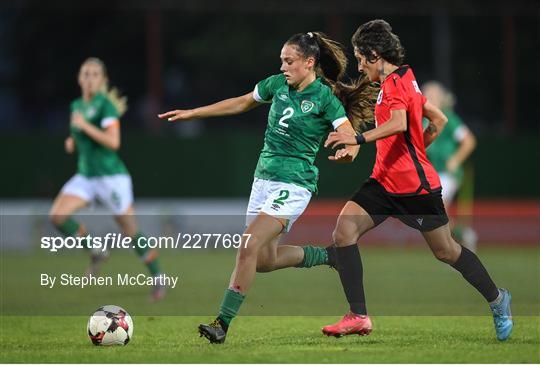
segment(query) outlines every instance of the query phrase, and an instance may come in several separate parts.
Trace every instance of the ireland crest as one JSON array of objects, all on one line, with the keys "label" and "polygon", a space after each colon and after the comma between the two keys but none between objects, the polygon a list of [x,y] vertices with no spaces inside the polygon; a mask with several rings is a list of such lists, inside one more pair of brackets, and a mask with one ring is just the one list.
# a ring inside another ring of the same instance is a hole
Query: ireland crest
[{"label": "ireland crest", "polygon": [[303,113],[307,113],[311,111],[313,109],[314,105],[314,103],[310,101],[306,100],[303,100],[300,106]]}]

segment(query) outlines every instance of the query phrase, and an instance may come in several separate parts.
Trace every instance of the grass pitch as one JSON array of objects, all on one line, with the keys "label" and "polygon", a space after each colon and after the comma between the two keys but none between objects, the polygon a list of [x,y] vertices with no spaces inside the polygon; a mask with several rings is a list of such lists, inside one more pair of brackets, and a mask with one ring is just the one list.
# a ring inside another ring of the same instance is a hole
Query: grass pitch
[{"label": "grass pitch", "polygon": [[87,339],[84,329],[87,318],[80,316],[63,317],[8,317],[3,319],[2,343],[0,361],[5,362],[19,362],[60,363],[64,362],[103,363],[424,363],[540,363],[540,350],[539,335],[540,319],[536,317],[516,317],[516,330],[509,341],[500,344],[494,336],[490,317],[373,317],[374,331],[369,337],[351,336],[338,339],[325,337],[320,332],[320,326],[333,322],[336,317],[238,317],[224,345],[211,345],[203,338],[199,338],[195,328],[202,321],[207,321],[208,317],[136,317],[133,340],[125,347],[96,347]]},{"label": "grass pitch", "polygon": [[[156,304],[148,304],[146,287],[44,288],[39,285],[40,273],[46,272],[52,275],[63,273],[81,274],[88,259],[83,253],[57,254],[2,252],[0,347],[0,362],[165,363],[445,363],[540,363],[540,252],[539,248],[483,249],[479,255],[498,284],[511,289],[516,326],[510,339],[502,344],[496,340],[489,311],[483,299],[453,270],[433,259],[427,249],[401,248],[387,249],[367,248],[362,250],[368,306],[374,325],[374,332],[368,337],[351,336],[339,339],[324,337],[320,331],[322,326],[336,321],[346,310],[346,302],[336,273],[325,267],[309,269],[290,269],[258,275],[238,318],[233,323],[225,345],[211,345],[197,334],[197,324],[213,319],[234,262],[234,251],[165,253],[162,264],[169,274],[179,276],[180,286],[169,292],[165,300]],[[93,346],[86,334],[86,321],[93,310],[104,304],[115,304],[126,308],[135,320],[134,338],[126,347],[109,348]],[[134,255],[123,252],[114,252],[102,275],[145,272]]]}]

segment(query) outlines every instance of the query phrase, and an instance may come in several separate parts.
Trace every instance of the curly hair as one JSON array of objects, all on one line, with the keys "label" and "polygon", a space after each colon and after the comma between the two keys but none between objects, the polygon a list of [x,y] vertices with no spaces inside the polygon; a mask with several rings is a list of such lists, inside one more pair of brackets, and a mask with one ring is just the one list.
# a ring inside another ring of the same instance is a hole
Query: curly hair
[{"label": "curly hair", "polygon": [[295,46],[297,51],[305,58],[312,57],[315,59],[315,71],[332,90],[344,106],[347,116],[353,127],[357,132],[361,132],[371,128],[374,119],[373,114],[373,109],[378,91],[377,87],[364,77],[346,83],[341,80],[345,74],[348,62],[343,45],[327,37],[324,33],[318,32],[311,32],[307,33],[301,33],[293,35],[285,44],[291,45]]},{"label": "curly hair", "polygon": [[383,20],[379,19],[362,24],[353,35],[351,41],[353,45],[362,56],[366,57],[368,62],[375,62],[379,57],[392,64],[399,66],[403,64],[405,54],[405,50],[401,44],[399,37],[393,33],[390,24]]}]

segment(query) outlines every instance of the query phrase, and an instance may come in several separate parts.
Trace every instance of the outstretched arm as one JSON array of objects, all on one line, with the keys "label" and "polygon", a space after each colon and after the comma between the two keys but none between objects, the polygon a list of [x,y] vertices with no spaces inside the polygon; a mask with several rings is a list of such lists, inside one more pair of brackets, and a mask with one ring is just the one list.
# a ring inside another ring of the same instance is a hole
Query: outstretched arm
[{"label": "outstretched arm", "polygon": [[423,106],[423,116],[429,120],[429,123],[425,130],[423,135],[424,139],[424,145],[426,148],[436,139],[443,129],[448,120],[441,110],[432,104],[428,100]]},{"label": "outstretched arm", "polygon": [[253,92],[237,97],[228,99],[209,105],[193,109],[185,110],[175,110],[166,112],[158,115],[159,118],[168,120],[169,121],[176,121],[210,117],[234,115],[243,113],[259,105],[259,104],[253,97]]}]

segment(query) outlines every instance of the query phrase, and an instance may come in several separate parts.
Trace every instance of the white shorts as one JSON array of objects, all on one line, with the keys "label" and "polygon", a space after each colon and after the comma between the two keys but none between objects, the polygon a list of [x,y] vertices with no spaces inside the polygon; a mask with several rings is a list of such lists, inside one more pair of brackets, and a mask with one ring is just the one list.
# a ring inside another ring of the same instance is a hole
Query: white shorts
[{"label": "white shorts", "polygon": [[253,184],[246,214],[246,227],[252,222],[259,213],[263,212],[277,218],[283,218],[287,220],[287,224],[284,228],[285,232],[289,231],[291,227],[296,220],[305,210],[313,194],[307,189],[294,184],[260,179],[255,177]]},{"label": "white shorts", "polygon": [[440,172],[439,175],[441,183],[442,191],[442,198],[445,205],[447,205],[451,203],[459,187],[457,181],[452,174],[445,172]]},{"label": "white shorts", "polygon": [[61,190],[61,194],[72,195],[76,196],[88,202],[99,201],[109,209],[116,215],[124,214],[134,201],[133,195],[132,182],[130,175],[121,174],[108,176],[92,177],[87,177],[80,174],[76,174],[69,180],[65,184]]}]

